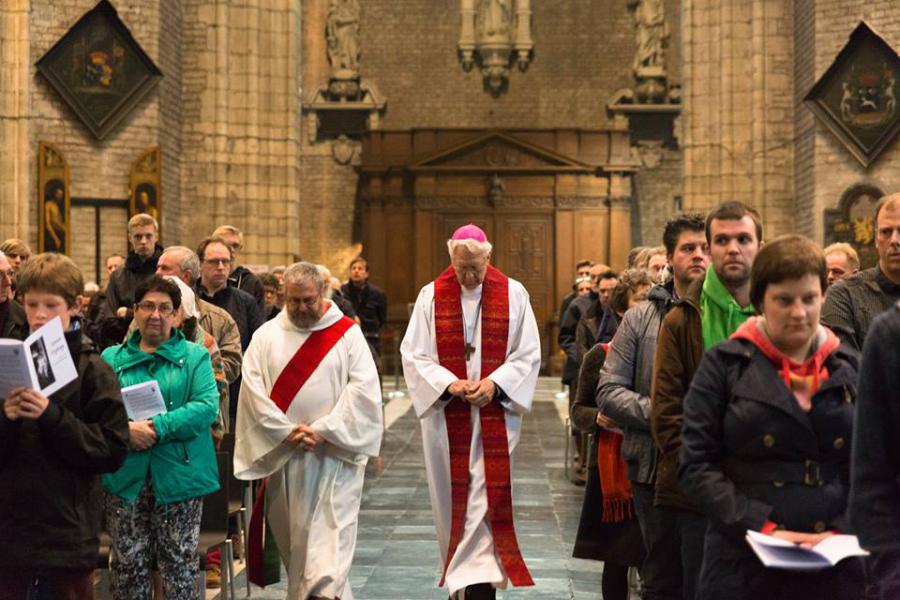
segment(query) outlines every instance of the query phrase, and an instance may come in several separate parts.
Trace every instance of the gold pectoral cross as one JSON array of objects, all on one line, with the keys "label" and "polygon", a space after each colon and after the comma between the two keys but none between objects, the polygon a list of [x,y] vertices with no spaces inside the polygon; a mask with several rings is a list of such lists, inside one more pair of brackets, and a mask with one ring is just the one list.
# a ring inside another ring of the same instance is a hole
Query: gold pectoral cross
[{"label": "gold pectoral cross", "polygon": [[465,349],[466,362],[468,362],[475,351],[475,347],[472,345],[466,342]]}]

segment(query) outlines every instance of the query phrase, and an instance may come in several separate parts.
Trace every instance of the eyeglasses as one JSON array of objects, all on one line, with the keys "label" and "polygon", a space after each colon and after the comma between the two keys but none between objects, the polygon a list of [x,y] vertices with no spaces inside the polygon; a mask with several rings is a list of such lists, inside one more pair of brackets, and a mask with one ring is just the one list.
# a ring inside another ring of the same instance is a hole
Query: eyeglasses
[{"label": "eyeglasses", "polygon": [[215,267],[221,265],[226,266],[231,265],[232,259],[228,258],[222,258],[218,259],[204,259],[204,263],[209,266]]},{"label": "eyeglasses", "polygon": [[135,306],[139,309],[149,314],[159,311],[160,316],[168,316],[174,313],[174,307],[170,304],[160,304],[158,305],[152,302],[146,301],[142,301]]},{"label": "eyeglasses", "polygon": [[235,242],[227,244],[227,246],[233,251],[240,251],[242,248],[242,244]]}]

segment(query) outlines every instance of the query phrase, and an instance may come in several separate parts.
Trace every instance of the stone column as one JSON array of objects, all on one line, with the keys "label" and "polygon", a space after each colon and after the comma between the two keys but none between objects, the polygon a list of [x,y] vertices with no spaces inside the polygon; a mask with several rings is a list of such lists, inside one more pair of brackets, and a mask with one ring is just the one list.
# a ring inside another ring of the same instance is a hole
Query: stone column
[{"label": "stone column", "polygon": [[632,207],[630,175],[612,173],[610,177],[609,208],[609,249],[607,254],[610,267],[616,270],[623,270],[627,265],[627,258],[631,248],[631,213]]},{"label": "stone column", "polygon": [[30,122],[28,118],[31,77],[31,68],[29,22],[30,0],[6,0],[0,3],[0,85],[0,175],[0,229],[5,237],[18,237],[30,242],[36,247],[36,237],[29,235],[30,182],[34,179],[34,153],[30,143]]}]

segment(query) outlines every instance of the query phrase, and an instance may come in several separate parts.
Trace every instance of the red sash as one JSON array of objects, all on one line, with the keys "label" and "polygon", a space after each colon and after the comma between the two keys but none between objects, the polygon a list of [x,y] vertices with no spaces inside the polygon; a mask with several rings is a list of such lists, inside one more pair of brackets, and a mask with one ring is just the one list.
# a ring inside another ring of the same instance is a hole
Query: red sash
[{"label": "red sash", "polygon": [[[270,397],[279,409],[286,412],[294,398],[325,357],[348,330],[356,323],[352,320],[344,316],[335,323],[324,329],[312,332],[281,372],[270,393]],[[261,587],[265,587],[266,583],[265,577],[263,532],[264,527],[266,479],[263,479],[258,491],[254,505],[248,533],[247,564],[248,579]]]},{"label": "red sash", "polygon": [[[519,550],[514,529],[511,495],[509,452],[504,410],[498,402],[492,402],[479,410],[482,437],[488,505],[488,517],[495,547],[507,576],[514,586],[530,586],[533,582]],[[449,547],[440,585],[444,585],[447,570],[464,532],[469,488],[469,460],[472,435],[470,405],[459,398],[452,398],[445,408],[449,447],[451,474],[452,521]],[[461,379],[467,379],[464,331],[460,285],[453,270],[450,266],[435,281],[435,327],[439,363]],[[489,266],[483,283],[481,321],[481,377],[485,378],[505,362],[509,332],[509,282],[507,277],[496,268]]]}]

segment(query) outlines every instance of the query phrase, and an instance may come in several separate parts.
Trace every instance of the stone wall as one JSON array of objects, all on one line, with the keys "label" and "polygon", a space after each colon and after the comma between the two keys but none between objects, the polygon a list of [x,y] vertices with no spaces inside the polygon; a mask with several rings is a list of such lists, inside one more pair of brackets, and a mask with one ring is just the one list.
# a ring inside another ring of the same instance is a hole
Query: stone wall
[{"label": "stone wall", "polygon": [[300,0],[273,2],[266,0],[187,0],[184,4],[184,87],[181,188],[185,203],[183,243],[193,246],[220,224],[232,224],[245,232],[243,261],[250,264],[278,264],[297,251],[300,207],[304,197],[299,180],[299,146]]},{"label": "stone wall", "polygon": [[[608,100],[619,89],[634,86],[631,68],[635,50],[634,20],[626,0],[574,0],[563,2],[532,0],[534,57],[526,72],[510,71],[508,90],[496,99],[484,91],[478,67],[466,74],[460,66],[456,49],[460,31],[459,0],[366,0],[360,3],[361,77],[375,83],[388,102],[380,127],[388,131],[422,128],[573,128],[600,129],[613,125],[605,107]],[[340,165],[331,158],[330,143],[309,144],[304,137],[301,176],[301,254],[342,273],[352,235],[351,220],[356,198],[356,175],[352,165]],[[328,5],[326,0],[303,1],[303,89],[305,95],[327,82],[329,70],[326,56],[324,31]],[[680,159],[677,151],[657,173],[645,175],[639,209],[638,232],[656,238],[661,230],[660,212],[648,207],[664,203],[671,206],[671,196],[680,194]],[[671,36],[668,57],[670,82],[680,82],[680,0],[666,0],[666,14]]]},{"label": "stone wall", "polygon": [[[895,138],[869,168],[865,169],[846,149],[842,143],[804,107],[798,107],[798,123],[802,120],[802,128],[798,125],[798,132],[803,136],[797,146],[797,160],[805,166],[804,170],[796,173],[798,184],[797,203],[798,229],[821,241],[824,236],[824,210],[837,207],[841,195],[850,187],[862,183],[875,185],[888,194],[900,190],[900,141]],[[900,49],[900,11],[895,0],[817,0],[814,4],[814,37],[806,36],[797,39],[804,43],[803,51],[808,52],[812,48],[815,59],[813,65],[803,65],[797,76],[809,85],[802,90],[803,95],[824,73],[844,46],[860,20],[864,20],[895,49]],[[810,9],[808,0],[803,7],[808,16]],[[814,74],[804,70],[814,67]]]},{"label": "stone wall", "polygon": [[762,214],[768,237],[792,230],[794,170],[793,163],[794,108],[793,81],[793,15],[790,3],[779,0],[685,0],[682,14],[683,42],[684,118],[684,206],[686,210],[704,211],[726,200],[737,199],[751,204]]}]

